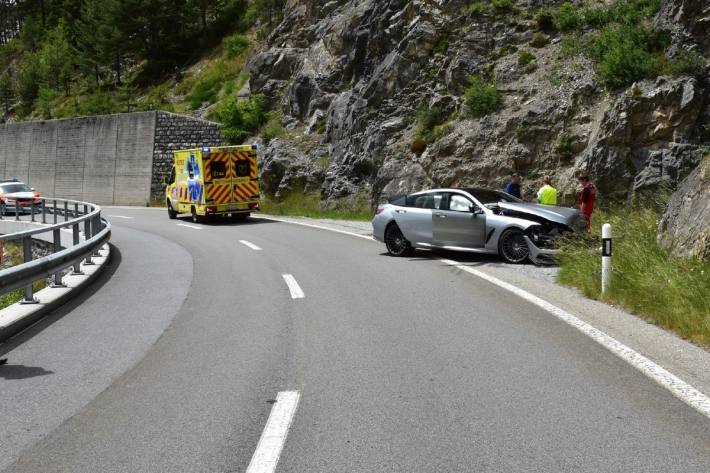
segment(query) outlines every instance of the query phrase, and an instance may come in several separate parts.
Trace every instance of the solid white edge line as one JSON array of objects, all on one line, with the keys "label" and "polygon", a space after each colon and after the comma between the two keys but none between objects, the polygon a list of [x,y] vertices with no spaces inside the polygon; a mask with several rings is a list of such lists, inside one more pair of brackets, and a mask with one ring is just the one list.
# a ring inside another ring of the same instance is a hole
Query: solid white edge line
[{"label": "solid white edge line", "polygon": [[106,216],[109,217],[113,218],[130,219],[134,219],[134,217],[125,216],[121,215],[110,215],[110,214]]},{"label": "solid white edge line", "polygon": [[352,232],[341,230],[320,225],[301,222],[292,221],[271,216],[255,216],[256,218],[275,221],[314,228],[319,229],[325,230],[346,235],[352,236],[364,239],[371,241],[376,241],[372,236],[364,235]]},{"label": "solid white edge line", "polygon": [[287,285],[290,292],[292,298],[295,299],[304,298],[305,296],[304,292],[300,287],[293,275],[289,274],[283,274],[282,276]]},{"label": "solid white edge line", "polygon": [[564,310],[526,291],[506,282],[453,260],[445,259],[440,259],[443,263],[483,279],[513,293],[531,303],[541,308],[580,331],[629,364],[668,390],[675,396],[710,419],[710,398],[695,388],[647,358],[612,337],[590,325]]},{"label": "solid white edge line", "polygon": [[283,391],[278,393],[275,404],[273,406],[266,424],[246,472],[247,473],[273,473],[277,465],[290,428],[299,402],[300,396],[299,391]]},{"label": "solid white edge line", "polygon": [[256,251],[260,251],[263,249],[258,246],[246,240],[239,240],[240,243]]},{"label": "solid white edge line", "polygon": [[[676,397],[710,419],[710,398],[697,389],[690,385],[649,359],[605,333],[584,322],[568,312],[526,291],[492,276],[464,265],[456,261],[439,258],[444,264],[452,265],[463,271],[488,281],[519,296],[545,310],[564,322],[574,327],[595,341],[669,391]],[[342,230],[333,229],[328,227],[269,217],[260,217],[287,223],[312,227],[375,241],[374,238]]]},{"label": "solid white edge line", "polygon": [[176,226],[184,227],[194,229],[201,230],[202,228],[203,227],[187,224],[181,223],[177,223]]}]

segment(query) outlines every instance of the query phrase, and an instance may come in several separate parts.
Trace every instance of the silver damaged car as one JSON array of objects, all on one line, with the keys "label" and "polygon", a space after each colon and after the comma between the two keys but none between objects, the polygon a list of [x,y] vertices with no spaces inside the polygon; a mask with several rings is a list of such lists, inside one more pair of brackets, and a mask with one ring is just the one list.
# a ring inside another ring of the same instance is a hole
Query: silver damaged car
[{"label": "silver damaged car", "polygon": [[389,253],[395,256],[407,256],[412,254],[415,248],[432,248],[490,254],[497,254],[508,263],[522,263],[529,260],[536,264],[552,264],[557,251],[551,248],[551,241],[563,233],[583,230],[585,225],[584,216],[576,209],[527,203],[504,192],[480,188],[449,188],[428,190],[412,194],[392,197],[388,203],[378,206],[373,222],[373,238],[384,243]]}]

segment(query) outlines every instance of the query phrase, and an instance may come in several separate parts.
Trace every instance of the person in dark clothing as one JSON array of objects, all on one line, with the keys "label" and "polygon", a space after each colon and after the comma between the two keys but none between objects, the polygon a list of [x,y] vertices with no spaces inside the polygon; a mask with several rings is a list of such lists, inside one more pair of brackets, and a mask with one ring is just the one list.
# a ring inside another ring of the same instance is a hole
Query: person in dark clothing
[{"label": "person in dark clothing", "polygon": [[521,178],[520,178],[519,174],[515,173],[511,175],[511,180],[506,184],[503,191],[517,198],[521,198],[520,183]]},{"label": "person in dark clothing", "polygon": [[578,178],[582,186],[579,196],[580,210],[584,213],[587,227],[587,232],[591,232],[591,226],[590,222],[596,199],[596,188],[589,180],[588,176],[585,175]]}]

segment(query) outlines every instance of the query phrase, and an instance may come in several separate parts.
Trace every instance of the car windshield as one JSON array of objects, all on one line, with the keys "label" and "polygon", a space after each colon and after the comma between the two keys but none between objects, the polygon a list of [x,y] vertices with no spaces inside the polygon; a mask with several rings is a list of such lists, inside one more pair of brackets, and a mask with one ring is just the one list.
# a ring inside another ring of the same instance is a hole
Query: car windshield
[{"label": "car windshield", "polygon": [[464,189],[464,190],[473,196],[480,202],[485,205],[488,204],[502,202],[509,202],[518,203],[523,201],[507,193],[500,191],[485,189],[474,188]]},{"label": "car windshield", "polygon": [[0,185],[0,193],[8,193],[27,192],[31,192],[30,187],[23,183],[13,183],[11,184],[6,184]]}]

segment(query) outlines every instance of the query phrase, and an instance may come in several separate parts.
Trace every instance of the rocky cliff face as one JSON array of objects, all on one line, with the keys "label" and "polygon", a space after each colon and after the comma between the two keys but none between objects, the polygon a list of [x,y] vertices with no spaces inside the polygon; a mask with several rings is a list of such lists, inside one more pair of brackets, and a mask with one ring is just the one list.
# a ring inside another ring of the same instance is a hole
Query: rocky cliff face
[{"label": "rocky cliff face", "polygon": [[[251,62],[251,92],[264,94],[272,105],[283,112],[285,125],[290,131],[287,138],[274,140],[265,147],[264,188],[268,193],[319,192],[326,201],[364,193],[372,199],[431,186],[484,185],[499,187],[513,170],[527,177],[524,190],[529,197],[538,186],[538,176],[550,173],[568,199],[575,193],[575,173],[588,172],[597,182],[602,199],[622,199],[663,186],[673,188],[699,163],[709,139],[702,125],[710,122],[709,78],[665,77],[637,83],[627,90],[609,93],[597,81],[593,64],[581,55],[563,55],[560,34],[540,31],[532,14],[538,6],[562,3],[554,1],[517,1],[515,12],[493,10],[485,15],[470,15],[465,8],[472,2],[457,0],[289,0],[283,20]],[[705,0],[667,0],[655,22],[672,32],[675,47],[708,52],[709,11]],[[476,119],[466,113],[463,94],[472,73],[495,78],[504,102],[501,111]],[[416,112],[423,107],[440,112],[439,124],[426,138],[426,148],[411,146],[418,134]],[[527,65],[518,60],[520,52],[531,52],[535,59]]]},{"label": "rocky cliff face", "polygon": [[671,198],[666,213],[660,223],[659,230],[659,243],[679,256],[696,256],[706,260],[710,260],[710,155],[681,183],[678,190]]}]

